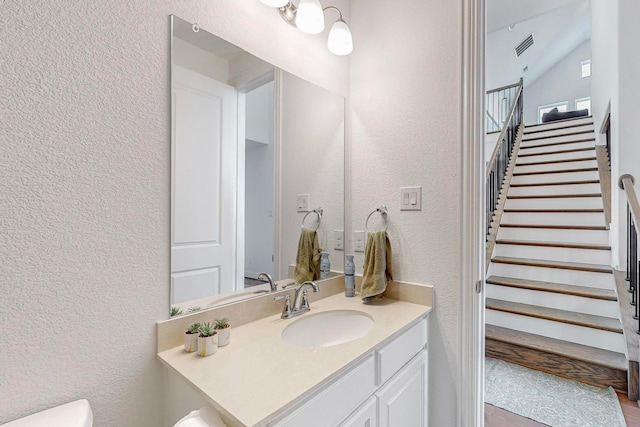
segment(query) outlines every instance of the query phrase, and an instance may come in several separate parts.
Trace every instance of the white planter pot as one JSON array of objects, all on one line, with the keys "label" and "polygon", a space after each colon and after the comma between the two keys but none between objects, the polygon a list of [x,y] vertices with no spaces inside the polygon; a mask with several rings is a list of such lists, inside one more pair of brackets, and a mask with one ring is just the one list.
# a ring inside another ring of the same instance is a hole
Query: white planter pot
[{"label": "white planter pot", "polygon": [[217,352],[218,346],[218,335],[217,333],[212,336],[208,337],[198,337],[198,355],[203,357],[211,355]]},{"label": "white planter pot", "polygon": [[191,333],[185,333],[184,336],[184,348],[186,352],[194,352],[198,350],[198,333],[189,334]]},{"label": "white planter pot", "polygon": [[230,340],[230,331],[231,327],[229,325],[229,327],[222,329],[217,329],[218,341],[218,346],[221,347],[228,345]]}]

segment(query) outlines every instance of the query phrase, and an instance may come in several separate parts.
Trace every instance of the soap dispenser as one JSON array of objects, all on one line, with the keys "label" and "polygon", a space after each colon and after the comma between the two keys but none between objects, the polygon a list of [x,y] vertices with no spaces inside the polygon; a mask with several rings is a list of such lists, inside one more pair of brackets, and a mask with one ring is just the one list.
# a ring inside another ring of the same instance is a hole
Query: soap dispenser
[{"label": "soap dispenser", "polygon": [[354,254],[346,254],[345,270],[345,297],[355,297],[355,273]]},{"label": "soap dispenser", "polygon": [[329,278],[330,272],[330,267],[329,252],[323,252],[325,251],[321,252],[320,269],[320,280]]}]

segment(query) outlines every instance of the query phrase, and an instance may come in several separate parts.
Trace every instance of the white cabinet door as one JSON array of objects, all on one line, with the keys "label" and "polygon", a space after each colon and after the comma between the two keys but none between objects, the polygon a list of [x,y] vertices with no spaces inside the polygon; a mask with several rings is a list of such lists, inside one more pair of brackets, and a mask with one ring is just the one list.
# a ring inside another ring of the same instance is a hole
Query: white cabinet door
[{"label": "white cabinet door", "polygon": [[427,412],[427,351],[423,351],[417,356],[385,385],[375,393],[378,397],[379,409],[379,427],[426,427],[428,423]]},{"label": "white cabinet door", "polygon": [[171,262],[172,302],[178,303],[234,290],[235,276],[236,227],[237,111],[237,97],[235,88],[173,64],[172,70],[174,81],[173,87],[172,166],[172,205]]},{"label": "white cabinet door", "polygon": [[377,418],[377,399],[375,396],[371,396],[365,403],[342,423],[339,427],[378,427]]}]

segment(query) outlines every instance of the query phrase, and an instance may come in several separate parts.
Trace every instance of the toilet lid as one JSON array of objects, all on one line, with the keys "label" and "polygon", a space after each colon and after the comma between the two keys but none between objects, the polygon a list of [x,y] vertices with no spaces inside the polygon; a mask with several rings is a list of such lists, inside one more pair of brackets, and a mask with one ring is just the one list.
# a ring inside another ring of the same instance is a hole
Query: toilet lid
[{"label": "toilet lid", "polygon": [[3,427],[92,427],[93,421],[93,414],[89,403],[86,399],[82,399],[59,406],[21,418],[3,425]]}]

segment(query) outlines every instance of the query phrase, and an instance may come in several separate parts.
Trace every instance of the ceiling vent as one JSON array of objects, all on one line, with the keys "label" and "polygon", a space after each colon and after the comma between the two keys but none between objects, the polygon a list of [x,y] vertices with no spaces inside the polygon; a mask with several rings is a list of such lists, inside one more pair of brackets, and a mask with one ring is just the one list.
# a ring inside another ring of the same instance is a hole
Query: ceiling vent
[{"label": "ceiling vent", "polygon": [[516,56],[517,57],[521,56],[526,50],[534,44],[534,41],[533,34],[530,34],[517,46],[514,49]]}]

